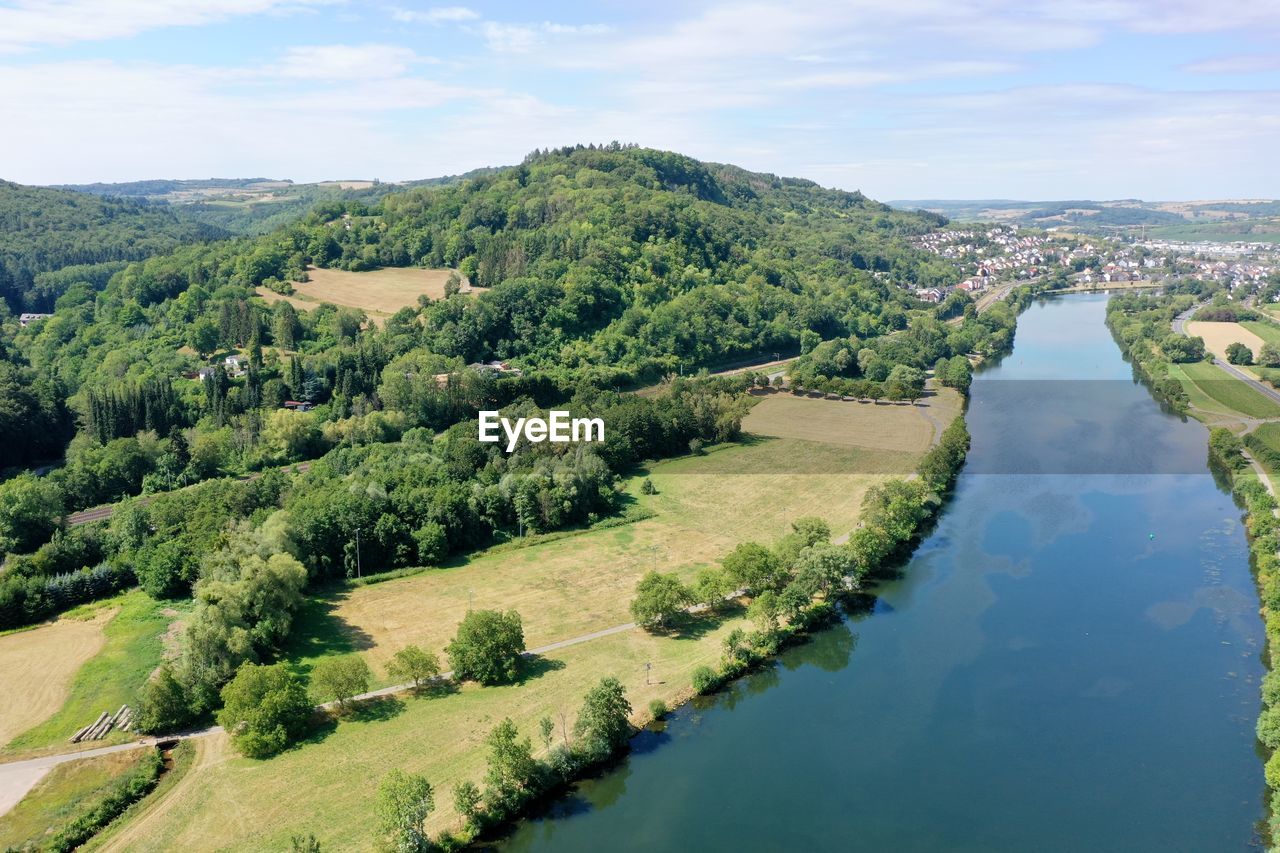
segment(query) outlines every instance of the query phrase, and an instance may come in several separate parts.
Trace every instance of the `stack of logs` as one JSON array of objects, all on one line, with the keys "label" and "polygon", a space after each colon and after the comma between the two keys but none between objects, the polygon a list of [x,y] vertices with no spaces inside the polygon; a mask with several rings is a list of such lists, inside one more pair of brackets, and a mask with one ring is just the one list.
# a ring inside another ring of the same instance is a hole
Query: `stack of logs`
[{"label": "stack of logs", "polygon": [[113,715],[105,711],[101,715],[95,722],[81,729],[70,738],[71,743],[101,739],[114,729],[118,728],[122,731],[128,731],[132,723],[132,710],[126,705],[122,705],[118,711]]}]

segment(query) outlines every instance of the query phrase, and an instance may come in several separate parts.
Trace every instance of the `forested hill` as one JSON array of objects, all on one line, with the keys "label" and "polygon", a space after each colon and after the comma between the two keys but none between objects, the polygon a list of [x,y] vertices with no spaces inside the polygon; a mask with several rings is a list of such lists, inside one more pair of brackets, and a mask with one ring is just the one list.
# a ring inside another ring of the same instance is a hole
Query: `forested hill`
[{"label": "forested hill", "polygon": [[57,297],[71,282],[84,281],[100,286],[128,262],[173,250],[181,244],[227,236],[223,229],[181,218],[169,209],[141,201],[109,198],[61,190],[32,187],[0,181],[0,295],[12,311],[51,311]]},{"label": "forested hill", "polygon": [[124,272],[112,295],[145,307],[199,283],[209,291],[224,283],[251,287],[300,277],[307,264],[361,270],[384,266],[456,267],[487,291],[476,298],[440,301],[422,310],[420,346],[466,359],[517,358],[527,365],[653,367],[699,366],[776,349],[794,349],[806,328],[824,338],[852,334],[868,337],[901,327],[913,301],[907,288],[953,278],[955,270],[910,248],[905,238],[934,228],[943,221],[934,215],[896,211],[856,193],[822,189],[811,182],[753,173],[648,149],[577,148],[533,155],[522,164],[454,184],[412,189],[377,201],[321,202],[308,217],[252,244],[189,249]]}]

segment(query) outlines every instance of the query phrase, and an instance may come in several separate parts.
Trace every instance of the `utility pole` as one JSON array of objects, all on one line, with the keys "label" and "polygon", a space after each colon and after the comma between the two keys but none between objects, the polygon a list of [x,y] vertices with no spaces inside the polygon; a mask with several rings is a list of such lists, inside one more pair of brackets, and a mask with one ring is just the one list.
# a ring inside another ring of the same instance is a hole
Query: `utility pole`
[{"label": "utility pole", "polygon": [[650,677],[650,673],[652,666],[651,662],[646,661],[644,668],[646,673],[646,685],[651,685]]}]

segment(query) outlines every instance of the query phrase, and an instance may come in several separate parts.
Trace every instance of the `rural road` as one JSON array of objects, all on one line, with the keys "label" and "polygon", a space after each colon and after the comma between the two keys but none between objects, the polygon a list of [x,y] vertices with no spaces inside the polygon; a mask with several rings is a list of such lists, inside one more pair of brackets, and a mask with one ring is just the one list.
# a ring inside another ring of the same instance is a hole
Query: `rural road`
[{"label": "rural road", "polygon": [[[1262,382],[1245,373],[1233,365],[1214,356],[1213,364],[1233,377],[1246,383],[1257,391],[1275,402],[1280,403],[1280,390]],[[1175,333],[1187,335],[1186,323],[1194,313],[1206,303],[1199,303],[1186,311],[1182,312],[1173,319],[1171,326]]]}]

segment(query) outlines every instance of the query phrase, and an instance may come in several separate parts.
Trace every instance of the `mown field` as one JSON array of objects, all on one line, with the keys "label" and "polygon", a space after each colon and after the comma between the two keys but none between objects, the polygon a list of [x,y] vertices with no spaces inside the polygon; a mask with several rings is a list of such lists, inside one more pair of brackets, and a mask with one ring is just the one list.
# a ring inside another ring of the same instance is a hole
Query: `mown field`
[{"label": "mown field", "polygon": [[[261,287],[257,293],[269,302],[287,300],[300,310],[311,310],[323,303],[331,303],[339,306],[362,309],[376,319],[389,317],[401,308],[417,305],[419,296],[425,295],[433,299],[444,298],[446,282],[453,271],[448,269],[386,268],[364,272],[352,272],[335,269],[309,268],[310,281],[294,283],[295,293],[286,297]],[[474,291],[463,279],[463,292]]]},{"label": "mown field", "polygon": [[7,743],[19,734],[44,721],[62,707],[70,691],[72,681],[80,667],[101,650],[105,641],[103,626],[115,613],[109,609],[103,609],[89,619],[62,618],[51,624],[0,636],[0,698],[0,745]]},{"label": "mown field", "polygon": [[1240,324],[1243,328],[1251,332],[1265,342],[1276,346],[1280,346],[1280,326],[1270,323],[1255,320],[1253,321],[1245,321]]},{"label": "mown field", "polygon": [[1181,380],[1193,404],[1201,407],[1210,412],[1254,418],[1280,418],[1280,405],[1259,393],[1244,382],[1230,376],[1212,364],[1197,362],[1171,365],[1170,375]]},{"label": "mown field", "polygon": [[[867,431],[892,447],[879,448],[765,435],[696,456],[662,462],[628,482],[627,491],[650,517],[622,526],[592,530],[522,548],[497,550],[465,564],[347,590],[313,606],[300,621],[292,659],[303,668],[325,653],[356,651],[365,656],[383,684],[387,657],[409,642],[441,651],[468,607],[518,609],[524,620],[527,646],[534,647],[627,623],[634,582],[651,567],[689,575],[748,538],[768,543],[802,515],[821,515],[838,535],[854,527],[865,489],[886,477],[910,471],[929,443],[930,429],[917,430],[912,451],[897,430]],[[637,713],[654,697],[673,702],[687,694],[692,669],[718,660],[722,637],[742,616],[698,624],[687,635],[656,636],[634,629],[564,648],[533,662],[522,684],[492,689],[468,685],[444,696],[403,696],[370,706],[291,751],[262,763],[236,757],[221,735],[203,741],[193,770],[101,846],[110,850],[283,849],[293,834],[314,832],[326,849],[373,849],[372,813],[377,781],[395,766],[425,774],[436,787],[436,810],[428,824],[435,833],[457,825],[448,791],[459,780],[481,781],[484,736],[507,715],[537,742],[536,722],[546,715],[571,727],[583,693],[604,675],[622,679]],[[809,418],[865,418],[858,403],[836,412],[822,402],[780,395],[752,429],[806,430]],[[906,407],[864,407],[894,419],[904,414],[929,425]],[[639,486],[647,474],[658,493],[642,495]],[[945,420],[948,409],[941,404],[935,416]],[[646,683],[645,662],[654,666]]]},{"label": "mown field", "polygon": [[[59,693],[59,702],[47,704],[45,712],[20,734],[8,740],[4,753],[27,753],[74,748],[66,741],[77,729],[94,721],[103,710],[114,712],[123,704],[134,703],[138,691],[160,662],[165,635],[177,614],[137,589],[67,614],[63,621],[84,615],[94,620],[102,637],[99,651],[80,663]],[[40,693],[45,672],[69,669],[68,652],[55,643],[43,657],[32,658],[35,665],[2,673],[5,694],[21,697]],[[56,628],[61,622],[8,636],[3,641],[22,639],[34,644],[40,643],[40,632]],[[84,745],[86,749],[131,738],[115,731],[104,740]]]}]

